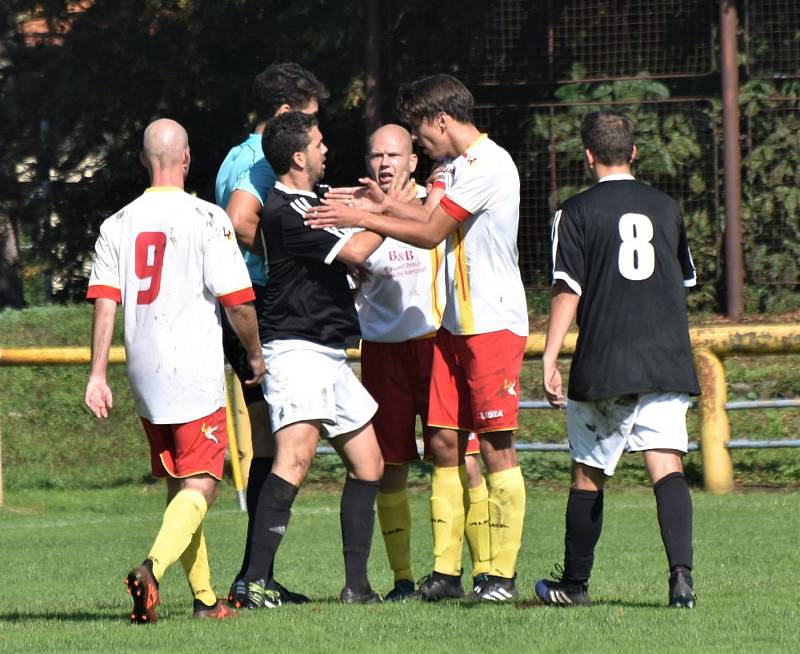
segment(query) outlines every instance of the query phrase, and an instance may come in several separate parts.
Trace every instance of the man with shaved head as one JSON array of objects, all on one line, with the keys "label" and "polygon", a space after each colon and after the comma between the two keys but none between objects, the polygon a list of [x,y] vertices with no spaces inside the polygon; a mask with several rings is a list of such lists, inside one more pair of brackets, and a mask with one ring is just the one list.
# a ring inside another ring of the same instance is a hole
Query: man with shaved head
[{"label": "man with shaved head", "polygon": [[[362,334],[362,381],[380,406],[372,422],[386,463],[377,498],[378,513],[388,559],[394,574],[394,587],[385,597],[385,601],[402,601],[416,596],[410,557],[411,518],[407,490],[409,464],[420,460],[415,437],[417,415],[423,423],[423,439],[426,445],[432,430],[426,426],[434,337],[440,325],[444,308],[444,243],[430,250],[407,245],[389,237],[364,264],[370,274],[359,288],[356,302]],[[418,155],[413,154],[411,134],[403,126],[388,124],[379,128],[369,137],[366,158],[368,172],[384,192],[397,195],[403,191],[416,168]],[[473,558],[473,575],[489,571],[484,562],[488,556],[488,495],[481,504],[481,487],[485,496],[485,484],[475,457],[469,457],[474,480],[470,485],[470,495],[474,496],[474,511],[467,517],[467,536]],[[426,190],[418,186],[415,194],[419,202],[439,202],[443,192],[443,182],[436,182],[426,200]],[[471,453],[478,453],[477,438],[470,441]]]},{"label": "man with shaved head", "polygon": [[129,573],[125,581],[133,598],[132,623],[156,623],[160,581],[169,566],[180,559],[194,597],[193,617],[221,619],[238,615],[218,601],[211,584],[203,525],[207,510],[214,501],[222,472],[227,441],[224,375],[219,303],[246,349],[253,377],[244,383],[257,387],[266,374],[257,331],[253,289],[226,212],[183,191],[191,159],[186,131],[175,120],[158,119],[146,128],[140,161],[147,170],[151,184],[145,192],[102,224],[87,295],[94,304],[91,371],[84,400],[97,417],[106,418],[112,406],[112,393],[105,378],[117,304],[123,305],[127,369],[137,409],[150,445],[152,475],[167,478],[167,506],[160,531],[146,559]]}]

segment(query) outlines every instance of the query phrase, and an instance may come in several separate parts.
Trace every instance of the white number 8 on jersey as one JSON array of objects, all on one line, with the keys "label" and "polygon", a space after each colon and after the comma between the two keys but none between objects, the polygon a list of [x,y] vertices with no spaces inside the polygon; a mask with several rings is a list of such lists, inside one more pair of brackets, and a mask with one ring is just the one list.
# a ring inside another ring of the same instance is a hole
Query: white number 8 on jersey
[{"label": "white number 8 on jersey", "polygon": [[648,217],[642,214],[632,213],[626,213],[619,219],[618,228],[622,242],[620,246],[618,258],[618,268],[624,278],[634,281],[640,281],[648,278],[653,274],[655,266],[655,252],[651,242],[654,232],[652,223]]}]

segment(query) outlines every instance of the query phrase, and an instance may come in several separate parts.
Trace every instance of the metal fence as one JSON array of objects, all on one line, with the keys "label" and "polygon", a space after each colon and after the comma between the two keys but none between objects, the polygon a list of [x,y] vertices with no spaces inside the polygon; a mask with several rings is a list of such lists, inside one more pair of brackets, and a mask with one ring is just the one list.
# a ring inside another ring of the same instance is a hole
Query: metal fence
[{"label": "metal fence", "polygon": [[800,166],[797,162],[797,154],[800,149],[800,98],[768,97],[750,102],[745,113],[743,139],[743,237],[750,246],[749,256],[745,258],[745,271],[748,279],[758,283],[773,285],[799,285],[800,278]]},{"label": "metal fence", "polygon": [[755,78],[800,78],[800,4],[794,0],[747,0],[745,4],[744,25],[744,35],[746,47],[746,69],[749,76]]},{"label": "metal fence", "polygon": [[393,33],[392,43],[383,51],[389,76],[397,81],[435,72],[452,72],[471,85],[496,85],[569,82],[579,78],[589,81],[639,77],[644,70],[648,76],[664,78],[706,75],[717,69],[714,36],[716,10],[715,3],[703,0],[497,0],[479,3],[467,3],[451,0],[429,3],[393,0],[382,3],[384,22]]},{"label": "metal fence", "polygon": [[[385,90],[428,74],[444,72],[456,75],[473,89],[478,103],[475,122],[513,155],[521,174],[520,262],[527,287],[541,287],[548,283],[549,226],[556,205],[587,185],[577,134],[580,114],[597,106],[616,105],[635,118],[641,155],[635,174],[677,198],[683,210],[701,283],[714,284],[719,296],[724,286],[724,228],[720,54],[720,1],[698,0],[489,0],[479,3],[388,0],[381,5],[385,37],[381,53],[383,83]],[[739,51],[745,62],[741,78],[742,204],[746,283],[781,288],[797,296],[800,276],[800,174],[794,164],[800,143],[800,82],[790,86],[800,75],[800,3],[787,0],[739,0]],[[594,97],[596,102],[574,102]]]},{"label": "metal fence", "polygon": [[[720,212],[720,143],[718,106],[708,97],[656,101],[614,101],[602,103],[540,103],[523,106],[479,106],[476,112],[476,123],[510,152],[518,165],[521,187],[520,261],[524,281],[530,287],[545,286],[549,279],[550,224],[553,214],[561,203],[591,185],[583,162],[579,134],[580,119],[588,110],[614,107],[633,117],[636,122],[641,155],[637,167],[637,176],[678,199],[689,231],[694,235],[693,250],[696,261],[702,261],[699,283],[716,283],[721,269],[719,258],[722,230],[718,217]],[[687,149],[688,140],[697,147]]]}]

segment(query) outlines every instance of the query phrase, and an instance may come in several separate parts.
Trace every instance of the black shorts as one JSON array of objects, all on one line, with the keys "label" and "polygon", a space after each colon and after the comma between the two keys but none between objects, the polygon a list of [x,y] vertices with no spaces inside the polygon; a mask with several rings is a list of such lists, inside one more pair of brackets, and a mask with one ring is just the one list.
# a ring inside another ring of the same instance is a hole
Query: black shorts
[{"label": "black shorts", "polygon": [[[225,311],[221,310],[223,351],[226,359],[231,366],[241,383],[245,402],[247,405],[260,400],[265,400],[261,386],[244,386],[244,381],[252,377],[252,372],[249,366],[247,352],[239,340],[228,320]],[[253,289],[256,296],[255,307],[261,306],[262,297],[265,291],[265,286],[253,284]]]}]

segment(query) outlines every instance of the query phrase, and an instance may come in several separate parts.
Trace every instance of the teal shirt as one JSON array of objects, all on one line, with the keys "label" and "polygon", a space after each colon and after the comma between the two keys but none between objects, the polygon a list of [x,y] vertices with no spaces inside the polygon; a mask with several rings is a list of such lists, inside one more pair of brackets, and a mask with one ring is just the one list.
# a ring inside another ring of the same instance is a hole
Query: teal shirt
[{"label": "teal shirt", "polygon": [[[264,156],[261,145],[262,135],[252,133],[245,141],[231,149],[221,165],[216,178],[215,189],[216,204],[225,209],[231,196],[234,190],[243,190],[256,197],[263,207],[269,193],[275,185],[276,175]],[[252,283],[264,286],[267,282],[266,261],[241,247]]]}]

